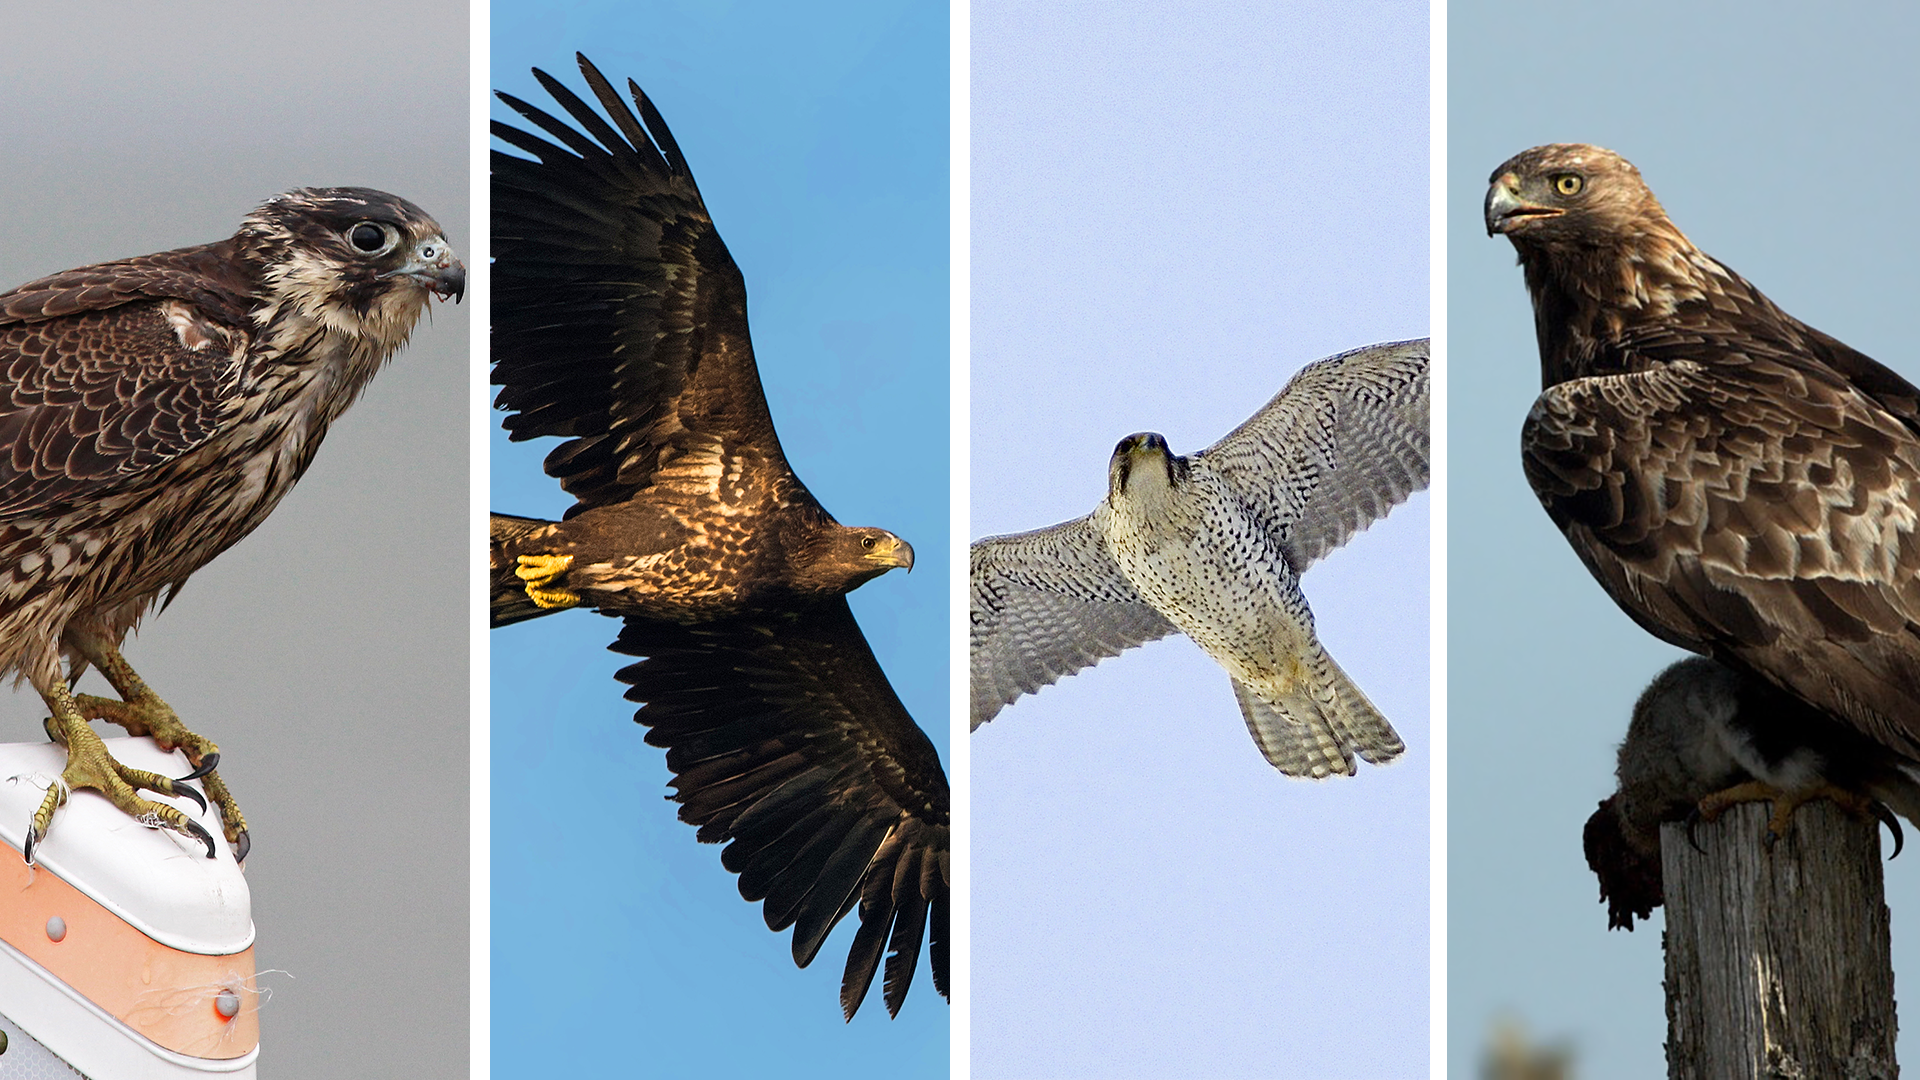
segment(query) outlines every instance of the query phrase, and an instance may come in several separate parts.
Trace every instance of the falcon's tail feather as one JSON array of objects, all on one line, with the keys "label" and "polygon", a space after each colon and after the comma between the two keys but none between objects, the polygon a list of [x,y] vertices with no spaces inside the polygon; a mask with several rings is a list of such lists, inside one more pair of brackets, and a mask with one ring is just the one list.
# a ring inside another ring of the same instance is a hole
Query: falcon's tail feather
[{"label": "falcon's tail feather", "polygon": [[534,603],[526,591],[526,584],[515,573],[517,560],[502,555],[502,548],[530,532],[553,523],[540,519],[524,518],[494,513],[490,515],[490,627],[495,628],[552,613],[557,608],[544,608]]},{"label": "falcon's tail feather", "polygon": [[1406,747],[1390,724],[1335,662],[1322,651],[1304,661],[1310,670],[1307,678],[1297,680],[1290,691],[1270,696],[1235,679],[1232,687],[1253,738],[1269,762],[1284,775],[1316,779],[1356,773],[1355,756],[1372,764],[1384,764],[1398,757]]}]

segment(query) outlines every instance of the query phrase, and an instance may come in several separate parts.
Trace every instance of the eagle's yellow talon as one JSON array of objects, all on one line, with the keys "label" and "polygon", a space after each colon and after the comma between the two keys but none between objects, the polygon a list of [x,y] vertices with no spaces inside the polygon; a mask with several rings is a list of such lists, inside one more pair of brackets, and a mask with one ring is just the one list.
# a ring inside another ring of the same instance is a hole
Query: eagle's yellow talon
[{"label": "eagle's yellow talon", "polygon": [[578,606],[582,598],[576,593],[563,588],[547,588],[570,568],[573,562],[573,555],[556,555],[535,554],[518,556],[515,575],[525,582],[527,595],[539,607],[548,609]]}]

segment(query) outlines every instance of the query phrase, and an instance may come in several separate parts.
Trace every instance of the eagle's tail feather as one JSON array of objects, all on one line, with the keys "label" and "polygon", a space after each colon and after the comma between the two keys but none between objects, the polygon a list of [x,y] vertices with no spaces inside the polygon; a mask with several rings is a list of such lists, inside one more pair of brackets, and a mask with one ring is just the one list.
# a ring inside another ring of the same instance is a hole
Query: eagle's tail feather
[{"label": "eagle's tail feather", "polygon": [[1253,738],[1269,762],[1284,775],[1320,779],[1335,775],[1354,775],[1356,756],[1372,764],[1384,764],[1399,756],[1406,747],[1390,724],[1330,657],[1316,649],[1316,655],[1302,659],[1309,676],[1295,681],[1291,691],[1271,696],[1235,680],[1232,687]]},{"label": "eagle's tail feather", "polygon": [[519,517],[494,513],[490,515],[490,627],[495,628],[548,614],[561,609],[540,607],[528,595],[525,582],[515,575],[517,560],[502,553],[503,547],[539,528],[552,524],[545,520]]}]

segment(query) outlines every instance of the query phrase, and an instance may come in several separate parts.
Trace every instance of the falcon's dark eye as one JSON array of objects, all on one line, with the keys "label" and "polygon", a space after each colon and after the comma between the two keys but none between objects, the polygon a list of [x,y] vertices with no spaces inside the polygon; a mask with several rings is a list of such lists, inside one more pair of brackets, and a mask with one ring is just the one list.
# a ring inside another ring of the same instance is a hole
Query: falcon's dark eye
[{"label": "falcon's dark eye", "polygon": [[365,254],[380,254],[392,248],[398,239],[396,231],[390,227],[371,222],[361,222],[351,227],[345,234],[347,240],[352,247]]},{"label": "falcon's dark eye", "polygon": [[1552,183],[1555,191],[1562,196],[1572,196],[1578,194],[1583,188],[1583,178],[1576,174],[1564,173],[1552,177]]},{"label": "falcon's dark eye", "polygon": [[863,548],[870,550],[876,546],[877,538],[873,536],[869,535],[862,537],[861,542]]}]

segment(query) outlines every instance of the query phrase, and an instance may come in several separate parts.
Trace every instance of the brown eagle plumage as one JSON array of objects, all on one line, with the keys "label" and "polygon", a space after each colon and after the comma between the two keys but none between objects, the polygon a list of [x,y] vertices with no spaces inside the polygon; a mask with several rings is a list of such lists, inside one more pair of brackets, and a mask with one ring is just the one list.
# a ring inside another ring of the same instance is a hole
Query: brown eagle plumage
[{"label": "brown eagle plumage", "polygon": [[[0,295],[0,669],[29,681],[50,708],[49,733],[68,748],[70,761],[28,828],[24,852],[30,861],[71,788],[96,788],[126,812],[194,837],[215,853],[212,837],[173,806],[144,799],[140,789],[200,799],[185,783],[122,767],[86,722],[102,718],[186,752],[216,805],[237,859],[248,851],[245,822],[217,774],[217,747],[190,731],[126,663],[118,646],[156,600],[260,524],[306,470],[329,427],[408,337],[430,295],[461,296],[465,272],[433,218],[405,199],[361,187],[292,190],[263,204],[225,241],[55,273]],[[73,694],[71,685],[89,665],[100,668],[118,698]]]},{"label": "brown eagle plumage", "polygon": [[1864,747],[1904,770],[1920,759],[1920,393],[1892,370],[1783,312],[1748,282],[1694,246],[1668,218],[1633,166],[1609,150],[1563,143],[1530,149],[1495,169],[1485,204],[1486,227],[1514,243],[1533,302],[1544,386],[1523,429],[1523,461],[1530,485],[1590,571],[1635,622],[1662,639],[1769,682],[1867,738]]},{"label": "brown eagle plumage", "polygon": [[654,105],[629,81],[635,112],[583,56],[579,67],[610,122],[546,72],[533,72],[572,122],[502,92],[499,97],[546,136],[495,122],[494,135],[527,155],[493,153],[493,377],[511,438],[562,437],[544,466],[577,501],[558,523],[496,514],[491,518],[492,622],[495,627],[578,606],[625,620],[612,650],[642,659],[619,672],[651,744],[665,748],[682,820],[697,826],[700,841],[729,843],[721,859],[775,931],[794,926],[793,959],[806,967],[838,921],[858,907],[860,924],[846,966],[840,1004],[850,1020],[885,957],[884,1002],[897,1014],[927,939],[936,990],[948,993],[949,787],[935,748],[893,691],[853,617],[844,594],[892,568],[912,565],[912,549],[887,530],[840,526],[787,466],[769,413],[748,334],[745,282],[711,222],[688,166]]}]

